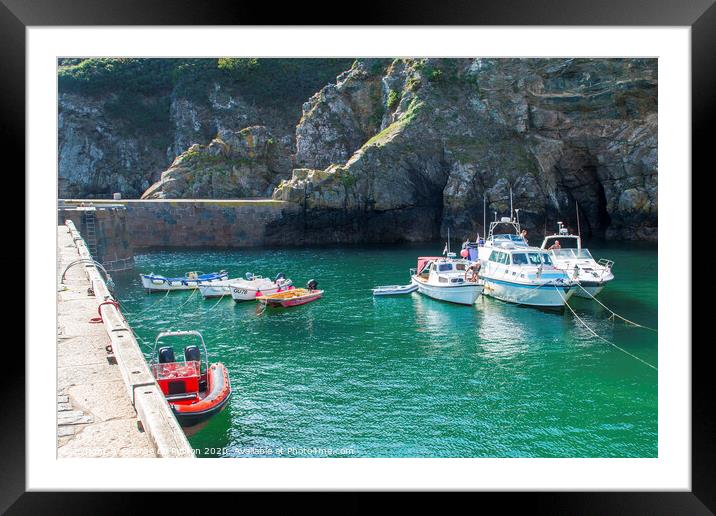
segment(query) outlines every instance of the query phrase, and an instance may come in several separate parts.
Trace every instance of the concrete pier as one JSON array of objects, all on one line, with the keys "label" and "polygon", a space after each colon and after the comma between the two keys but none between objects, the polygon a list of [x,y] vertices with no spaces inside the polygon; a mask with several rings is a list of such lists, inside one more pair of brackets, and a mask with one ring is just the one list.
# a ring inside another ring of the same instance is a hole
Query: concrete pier
[{"label": "concrete pier", "polygon": [[[113,299],[98,269],[89,261],[70,267],[61,284],[61,276],[69,264],[78,259],[92,259],[87,246],[72,223],[68,221],[67,225],[58,226],[57,358],[58,366],[57,395],[57,457],[194,457],[188,442],[152,376],[137,342],[121,312],[112,304],[100,304]],[[90,322],[101,313],[101,321]]]}]

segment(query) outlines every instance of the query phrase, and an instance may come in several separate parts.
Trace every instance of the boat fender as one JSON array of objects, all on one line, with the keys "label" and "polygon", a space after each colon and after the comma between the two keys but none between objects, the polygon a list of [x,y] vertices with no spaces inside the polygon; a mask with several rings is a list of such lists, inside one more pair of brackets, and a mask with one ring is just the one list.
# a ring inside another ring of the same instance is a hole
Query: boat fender
[{"label": "boat fender", "polygon": [[261,291],[257,289],[255,295],[255,297],[259,297],[263,295],[262,294]]},{"label": "boat fender", "polygon": [[307,282],[307,285],[306,285],[309,290],[316,290],[318,285],[318,282],[314,279],[312,279]]}]

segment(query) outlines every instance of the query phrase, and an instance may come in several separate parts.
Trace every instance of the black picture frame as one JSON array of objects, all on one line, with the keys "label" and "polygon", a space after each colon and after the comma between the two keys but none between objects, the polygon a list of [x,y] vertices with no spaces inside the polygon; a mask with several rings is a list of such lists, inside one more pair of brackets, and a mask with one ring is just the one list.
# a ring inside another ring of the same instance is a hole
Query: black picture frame
[{"label": "black picture frame", "polygon": [[[230,2],[223,0],[205,3],[194,0],[72,0],[0,0],[0,106],[0,141],[19,158],[16,171],[24,167],[25,130],[25,31],[28,26],[147,25],[237,25],[341,24],[341,18],[358,25],[466,25],[691,26],[692,118],[692,145],[693,169],[699,164],[712,168],[706,154],[714,139],[713,128],[716,99],[716,7],[713,0],[534,0],[435,2],[416,0],[356,7],[349,15],[326,21],[317,21],[317,12],[335,13],[337,8],[352,10],[350,5],[324,2],[291,5]],[[713,514],[716,509],[716,452],[709,350],[706,345],[692,348],[692,489],[688,492],[666,492],[510,493],[481,495],[503,504],[508,497],[511,508],[516,501],[532,512],[579,514]],[[136,511],[136,498],[122,493],[27,493],[25,487],[25,364],[23,356],[20,363],[1,374],[5,396],[0,444],[2,455],[0,471],[0,510],[13,514],[64,513],[100,514]],[[357,499],[355,493],[340,505],[341,512],[371,506],[372,500]],[[161,495],[181,502],[186,512],[195,504],[207,504],[207,497]],[[691,345],[691,328],[684,328],[684,342],[669,343],[686,348]],[[25,184],[17,176],[14,191],[25,191]],[[410,502],[422,504],[422,496],[414,496]]]}]

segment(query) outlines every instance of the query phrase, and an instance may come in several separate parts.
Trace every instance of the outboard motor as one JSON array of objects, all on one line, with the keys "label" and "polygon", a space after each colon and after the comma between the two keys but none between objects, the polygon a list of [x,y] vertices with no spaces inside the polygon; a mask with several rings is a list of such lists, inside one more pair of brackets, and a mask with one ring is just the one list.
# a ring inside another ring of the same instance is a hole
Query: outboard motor
[{"label": "outboard motor", "polygon": [[201,358],[201,354],[198,346],[194,345],[190,345],[185,347],[184,352],[185,361],[189,362],[194,361],[200,362]]},{"label": "outboard motor", "polygon": [[173,348],[170,346],[165,346],[158,349],[158,361],[161,365],[161,363],[171,363],[175,362],[175,357]]},{"label": "outboard motor", "polygon": [[254,274],[250,272],[246,272],[245,277],[248,281],[250,281],[254,279]]},{"label": "outboard motor", "polygon": [[316,290],[318,285],[317,281],[314,279],[312,279],[308,281],[307,285],[306,285],[309,290]]},{"label": "outboard motor", "polygon": [[283,272],[279,272],[281,273],[278,273],[274,281],[274,283],[276,283],[280,280],[285,279],[285,275]]}]

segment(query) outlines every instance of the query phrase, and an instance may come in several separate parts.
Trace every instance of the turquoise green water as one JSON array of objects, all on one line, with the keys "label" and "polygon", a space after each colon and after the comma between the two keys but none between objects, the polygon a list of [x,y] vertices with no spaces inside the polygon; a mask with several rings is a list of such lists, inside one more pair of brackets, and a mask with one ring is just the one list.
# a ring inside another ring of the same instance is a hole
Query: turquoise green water
[{"label": "turquoise green water", "polygon": [[[320,248],[311,249],[154,252],[136,257],[137,266],[133,274],[114,274],[119,300],[138,336],[151,343],[159,331],[170,329],[198,329],[204,336],[212,359],[228,366],[234,395],[229,406],[189,439],[202,456],[373,457],[657,457],[657,372],[592,336],[570,313],[543,312],[482,297],[473,307],[446,304],[415,294],[393,298],[373,298],[369,289],[375,285],[405,283],[418,255],[440,253],[443,243],[419,246]],[[326,292],[324,298],[308,305],[259,313],[254,302],[236,304],[230,298],[205,300],[197,293],[146,294],[140,286],[139,271],[181,275],[190,270],[212,271],[224,268],[237,277],[248,271],[272,277],[281,270],[301,286],[314,277]],[[596,258],[613,258],[616,278],[600,295],[601,301],[625,317],[651,327],[657,327],[657,257],[656,248],[613,246],[591,249]],[[583,320],[604,337],[647,362],[657,365],[657,334],[608,320],[609,313],[592,301],[574,298],[569,302]]]}]

